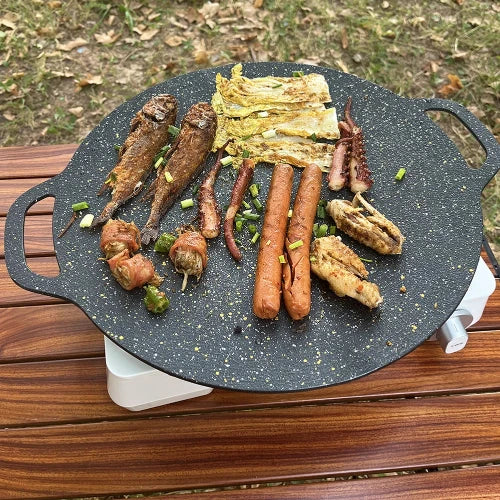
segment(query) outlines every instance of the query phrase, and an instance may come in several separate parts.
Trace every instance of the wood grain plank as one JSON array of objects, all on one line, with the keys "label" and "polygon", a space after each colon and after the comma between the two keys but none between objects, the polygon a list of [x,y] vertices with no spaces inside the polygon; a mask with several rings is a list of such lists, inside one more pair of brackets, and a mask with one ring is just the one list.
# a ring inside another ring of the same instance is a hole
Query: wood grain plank
[{"label": "wood grain plank", "polygon": [[[500,331],[474,334],[467,349],[452,356],[443,354],[437,344],[429,342],[395,363],[361,379],[333,387],[297,393],[267,394],[217,390],[206,396],[181,402],[142,412],[141,415],[171,415],[243,409],[259,409],[280,406],[330,403],[348,401],[474,392],[490,392],[500,390]],[[93,358],[0,365],[0,426],[23,426],[48,423],[63,423],[120,418],[132,418],[132,414],[113,403],[107,394],[104,358]],[[71,349],[72,336],[69,332],[40,341],[40,332],[35,331],[33,341],[26,335],[22,336],[16,350],[25,345],[33,352],[39,345],[49,353],[51,344],[58,351],[57,342],[63,342]],[[96,343],[102,346],[102,335],[95,333]],[[41,334],[50,337],[50,330]],[[63,306],[46,306],[53,309]],[[0,353],[4,345],[0,344]]]},{"label": "wood grain plank", "polygon": [[[38,256],[46,256],[55,255],[52,232],[52,215],[38,215],[25,217],[24,236],[24,241],[25,255],[29,257]],[[4,248],[4,241],[5,219],[3,216],[0,220],[0,258],[4,258],[5,253]]]},{"label": "wood grain plank", "polygon": [[472,463],[494,462],[500,458],[500,394],[491,394],[328,405],[243,412],[229,412],[62,426],[0,430],[0,498],[52,498],[114,494],[129,492],[147,492],[311,478],[414,469]]},{"label": "wood grain plank", "polygon": [[470,327],[469,330],[472,331],[482,330],[495,329],[500,327],[500,280],[496,278],[496,288],[492,295],[489,298],[483,313],[479,321]]},{"label": "wood grain plank", "polygon": [[[202,493],[196,496],[201,500],[217,500],[227,498],[239,499],[243,498],[251,500],[256,499],[280,500],[285,498],[291,500],[329,500],[333,498],[340,498],[344,500],[368,498],[380,500],[386,499],[391,500],[398,498],[421,500],[447,500],[451,499],[460,500],[498,499],[500,490],[500,466],[485,466],[435,472],[403,475],[364,479],[327,481],[294,485],[224,490]],[[186,494],[175,494],[166,496],[143,497],[143,500],[186,500]]]},{"label": "wood grain plank", "polygon": [[[0,181],[0,216],[5,216],[9,208],[16,199],[22,194],[34,186],[46,181],[49,178],[25,178],[23,179],[8,179]],[[54,201],[54,198],[48,197],[32,206],[28,211],[28,215],[41,214],[47,214],[52,213]]]},{"label": "wood grain plank", "polygon": [[20,146],[0,148],[0,179],[23,178],[46,177],[50,177],[59,173],[65,168],[78,146],[77,144],[66,144],[62,145],[34,146]]},{"label": "wood grain plank", "polygon": [[[0,307],[54,303],[65,302],[61,299],[31,292],[24,289],[15,284],[11,279],[7,271],[4,259],[0,259],[0,282],[2,286],[0,288]],[[28,265],[33,272],[48,276],[58,276],[59,270],[55,256],[47,257],[27,258]]]},{"label": "wood grain plank", "polygon": [[71,303],[39,306],[25,306],[9,308],[0,308],[0,363],[19,361],[96,356],[104,356],[103,343],[103,336],[100,331],[81,310]]}]

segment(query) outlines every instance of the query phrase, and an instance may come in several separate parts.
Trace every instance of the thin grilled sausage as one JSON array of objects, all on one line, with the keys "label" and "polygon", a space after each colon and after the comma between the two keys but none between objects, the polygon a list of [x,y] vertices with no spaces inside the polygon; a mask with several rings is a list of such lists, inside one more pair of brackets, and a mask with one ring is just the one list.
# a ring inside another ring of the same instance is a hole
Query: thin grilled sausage
[{"label": "thin grilled sausage", "polygon": [[[309,164],[303,171],[295,200],[291,219],[285,243],[286,255],[286,262],[283,266],[283,295],[285,306],[291,318],[297,320],[304,318],[310,312],[311,302],[311,292],[310,261],[309,257],[311,238],[317,206],[320,198],[322,178],[322,170],[315,164]],[[301,240],[303,245],[290,249],[290,245]]]},{"label": "thin grilled sausage", "polygon": [[253,300],[253,310],[256,316],[265,319],[272,319],[278,314],[280,307],[282,265],[279,260],[279,256],[283,254],[284,243],[286,230],[287,218],[290,202],[293,179],[293,168],[287,164],[277,164],[273,171],[266,207],[257,261],[254,293]]}]

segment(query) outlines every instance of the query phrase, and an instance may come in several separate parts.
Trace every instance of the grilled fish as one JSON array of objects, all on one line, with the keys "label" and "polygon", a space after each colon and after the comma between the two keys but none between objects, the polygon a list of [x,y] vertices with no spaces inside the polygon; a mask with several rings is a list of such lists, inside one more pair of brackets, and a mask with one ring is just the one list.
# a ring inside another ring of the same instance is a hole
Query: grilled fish
[{"label": "grilled fish", "polygon": [[[146,245],[152,240],[156,240],[159,230],[159,223],[164,214],[187,185],[199,172],[213,144],[217,125],[217,118],[213,108],[207,103],[201,102],[192,106],[188,111],[182,121],[179,134],[169,153],[170,156],[166,165],[158,169],[158,175],[146,194],[145,198],[154,197],[149,218],[141,232],[142,243]],[[165,175],[168,171],[169,181]]]},{"label": "grilled fish", "polygon": [[317,238],[313,241],[311,253],[311,270],[320,278],[326,280],[335,294],[341,297],[348,295],[370,308],[376,308],[383,300],[377,285],[366,280],[368,273],[364,265],[355,252],[345,245],[335,236]]},{"label": "grilled fish", "polygon": [[[398,227],[379,212],[362,197],[358,192],[354,197],[352,203],[346,200],[333,200],[328,203],[326,209],[334,220],[338,228],[346,233],[353,238],[381,254],[401,254],[402,250],[402,246],[405,239]],[[366,216],[362,213],[365,211],[369,213]]]},{"label": "grilled fish", "polygon": [[167,142],[169,134],[169,127],[175,123],[177,111],[177,101],[172,95],[162,94],[154,97],[147,102],[131,121],[129,134],[119,151],[119,162],[108,175],[98,194],[103,194],[107,189],[112,190],[112,198],[99,216],[94,219],[92,227],[99,225],[110,219],[118,208],[131,198],[138,194],[152,169],[154,157]]}]

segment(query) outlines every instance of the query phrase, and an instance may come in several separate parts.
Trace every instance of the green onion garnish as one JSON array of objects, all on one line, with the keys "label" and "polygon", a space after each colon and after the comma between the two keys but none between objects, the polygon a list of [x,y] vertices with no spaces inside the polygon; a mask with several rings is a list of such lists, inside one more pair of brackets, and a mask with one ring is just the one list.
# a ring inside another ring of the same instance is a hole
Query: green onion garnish
[{"label": "green onion garnish", "polygon": [[313,228],[313,233],[315,237],[317,237],[317,233],[318,231],[319,225],[318,223],[314,223]]},{"label": "green onion garnish", "polygon": [[90,227],[93,221],[94,217],[94,215],[89,213],[84,216],[80,222],[80,224],[79,224],[81,228],[86,228]]},{"label": "green onion garnish", "polygon": [[181,204],[181,208],[185,209],[188,208],[193,207],[194,203],[193,199],[191,198],[183,200],[179,203]]},{"label": "green onion garnish", "polygon": [[278,88],[282,86],[282,84],[280,83],[273,85],[272,88]]},{"label": "green onion garnish", "polygon": [[278,258],[280,263],[283,264],[287,263],[286,262],[284,255],[280,255]]},{"label": "green onion garnish", "polygon": [[402,180],[405,175],[406,171],[406,169],[404,168],[400,168],[397,173],[395,177],[395,180],[399,181]]},{"label": "green onion garnish", "polygon": [[300,247],[304,244],[302,240],[297,240],[289,245],[289,249],[292,250],[296,249]]},{"label": "green onion garnish", "polygon": [[317,237],[320,238],[326,236],[328,231],[328,225],[326,224],[321,224],[318,229],[317,233]]},{"label": "green onion garnish", "polygon": [[314,255],[310,255],[309,259],[311,263],[312,262],[316,262],[317,260],[317,259]]},{"label": "green onion garnish", "polygon": [[256,243],[260,236],[260,233],[258,232],[256,232],[253,236],[251,240],[251,243],[254,244]]},{"label": "green onion garnish", "polygon": [[320,199],[318,203],[318,205],[325,207],[327,206],[327,201],[323,199]]},{"label": "green onion garnish", "polygon": [[259,193],[259,189],[257,185],[256,184],[252,184],[251,186],[250,184],[249,190],[253,198],[255,198],[257,197]]},{"label": "green onion garnish", "polygon": [[329,229],[329,234],[331,235],[335,235],[336,233],[336,227],[335,225],[331,225]]},{"label": "green onion garnish", "polygon": [[177,238],[173,233],[164,233],[156,240],[154,247],[154,251],[162,253],[168,253],[173,245]]},{"label": "green onion garnish", "polygon": [[195,195],[196,195],[200,187],[200,185],[198,184],[194,186],[192,190],[192,194]]},{"label": "green onion garnish", "polygon": [[168,128],[168,133],[173,136],[173,138],[177,137],[180,131],[180,129],[179,128],[172,125],[171,124]]},{"label": "green onion garnish", "polygon": [[87,202],[83,201],[78,203],[72,204],[72,208],[74,212],[86,209],[90,208]]},{"label": "green onion garnish", "polygon": [[304,75],[303,71],[295,71],[292,73],[293,77],[300,77],[304,76]]},{"label": "green onion garnish", "polygon": [[317,135],[314,133],[309,136],[309,137],[313,142],[317,142]]},{"label": "green onion garnish", "polygon": [[234,158],[231,156],[226,156],[220,160],[220,163],[224,166],[226,166],[232,163]]},{"label": "green onion garnish", "polygon": [[243,210],[243,218],[250,220],[256,221],[257,220],[260,218],[260,215],[253,213],[249,210],[245,210],[244,212]]},{"label": "green onion garnish", "polygon": [[254,234],[257,232],[257,227],[253,224],[249,224],[248,227],[249,232],[253,235]]},{"label": "green onion garnish", "polygon": [[293,210],[291,209],[289,209],[288,214],[288,218],[291,218],[293,214]]},{"label": "green onion garnish", "polygon": [[244,200],[242,200],[242,202],[243,206],[247,209],[251,209],[251,205],[247,202]]},{"label": "green onion garnish", "polygon": [[362,258],[360,257],[359,259],[364,262],[371,263],[374,261],[371,259]]},{"label": "green onion garnish", "polygon": [[241,232],[243,227],[243,221],[241,220],[237,220],[235,223],[235,227],[238,232]]},{"label": "green onion garnish", "polygon": [[248,150],[243,150],[242,154],[242,158],[249,158],[250,156],[250,154]]},{"label": "green onion garnish", "polygon": [[161,166],[164,160],[163,157],[159,156],[161,157],[155,162],[154,167],[156,169],[160,166]]},{"label": "green onion garnish", "polygon": [[115,150],[118,151],[121,149],[121,145],[115,144],[114,147]]},{"label": "green onion garnish", "polygon": [[167,181],[167,182],[171,183],[174,180],[171,174],[169,173],[171,172],[165,171],[165,177]]},{"label": "green onion garnish", "polygon": [[252,137],[252,135],[246,135],[242,137],[241,140],[244,141],[245,141]]},{"label": "green onion garnish", "polygon": [[261,211],[263,207],[263,206],[259,200],[257,199],[259,198],[255,198],[252,200],[255,207],[257,211]]},{"label": "green onion garnish", "polygon": [[318,205],[317,208],[316,216],[321,219],[324,219],[326,214],[324,206],[320,205]]}]

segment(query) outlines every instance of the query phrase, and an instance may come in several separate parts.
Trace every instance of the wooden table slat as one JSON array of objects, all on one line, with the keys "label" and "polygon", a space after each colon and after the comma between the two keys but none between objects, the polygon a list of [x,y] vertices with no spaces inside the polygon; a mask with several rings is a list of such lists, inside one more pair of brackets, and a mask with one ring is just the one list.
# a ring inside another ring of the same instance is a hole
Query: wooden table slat
[{"label": "wooden table slat", "polygon": [[103,495],[131,491],[148,492],[260,482],[266,482],[414,469],[472,463],[494,462],[500,459],[500,394],[398,400],[286,408],[246,412],[223,412],[207,414],[47,427],[0,430],[0,498],[23,498]]},{"label": "wooden table slat", "polygon": [[[344,384],[327,388],[296,393],[280,393],[274,394],[241,392],[217,389],[208,395],[141,412],[141,415],[169,415],[293,405],[318,404],[360,400],[474,392],[491,392],[500,389],[500,351],[496,349],[500,341],[500,330],[492,332],[478,332],[473,335],[466,349],[454,355],[445,355],[435,342],[428,342],[405,357],[389,366],[363,378]],[[106,387],[106,375],[104,358],[85,359],[9,364],[0,365],[0,399],[2,406],[0,417],[0,426],[22,426],[122,418],[132,418],[133,414],[114,404],[109,398]],[[71,344],[71,335],[65,342]],[[36,331],[34,343],[36,347]]]},{"label": "wooden table slat", "polygon": [[79,145],[73,144],[65,145],[33,146],[32,147],[18,146],[2,148],[0,156],[0,179],[22,178],[51,177],[61,172],[67,165]]},{"label": "wooden table slat", "polygon": [[[203,493],[198,496],[199,500],[217,500],[227,498],[241,499],[292,500],[330,500],[334,498],[340,498],[344,500],[368,498],[380,500],[391,500],[399,498],[422,500],[446,500],[453,499],[482,500],[487,499],[498,500],[500,489],[500,466],[483,466],[443,471],[361,479],[324,481],[304,484],[267,487],[221,490]],[[185,500],[190,497],[185,494],[172,494],[174,495],[147,497],[141,500]]]},{"label": "wooden table slat", "polygon": [[[32,187],[41,183],[49,178],[26,178],[24,179],[11,179],[1,180],[0,185],[0,216],[4,216],[6,215],[11,204],[22,194]],[[28,211],[28,215],[43,214],[49,214],[53,212],[54,198],[48,197],[33,205]]]}]

